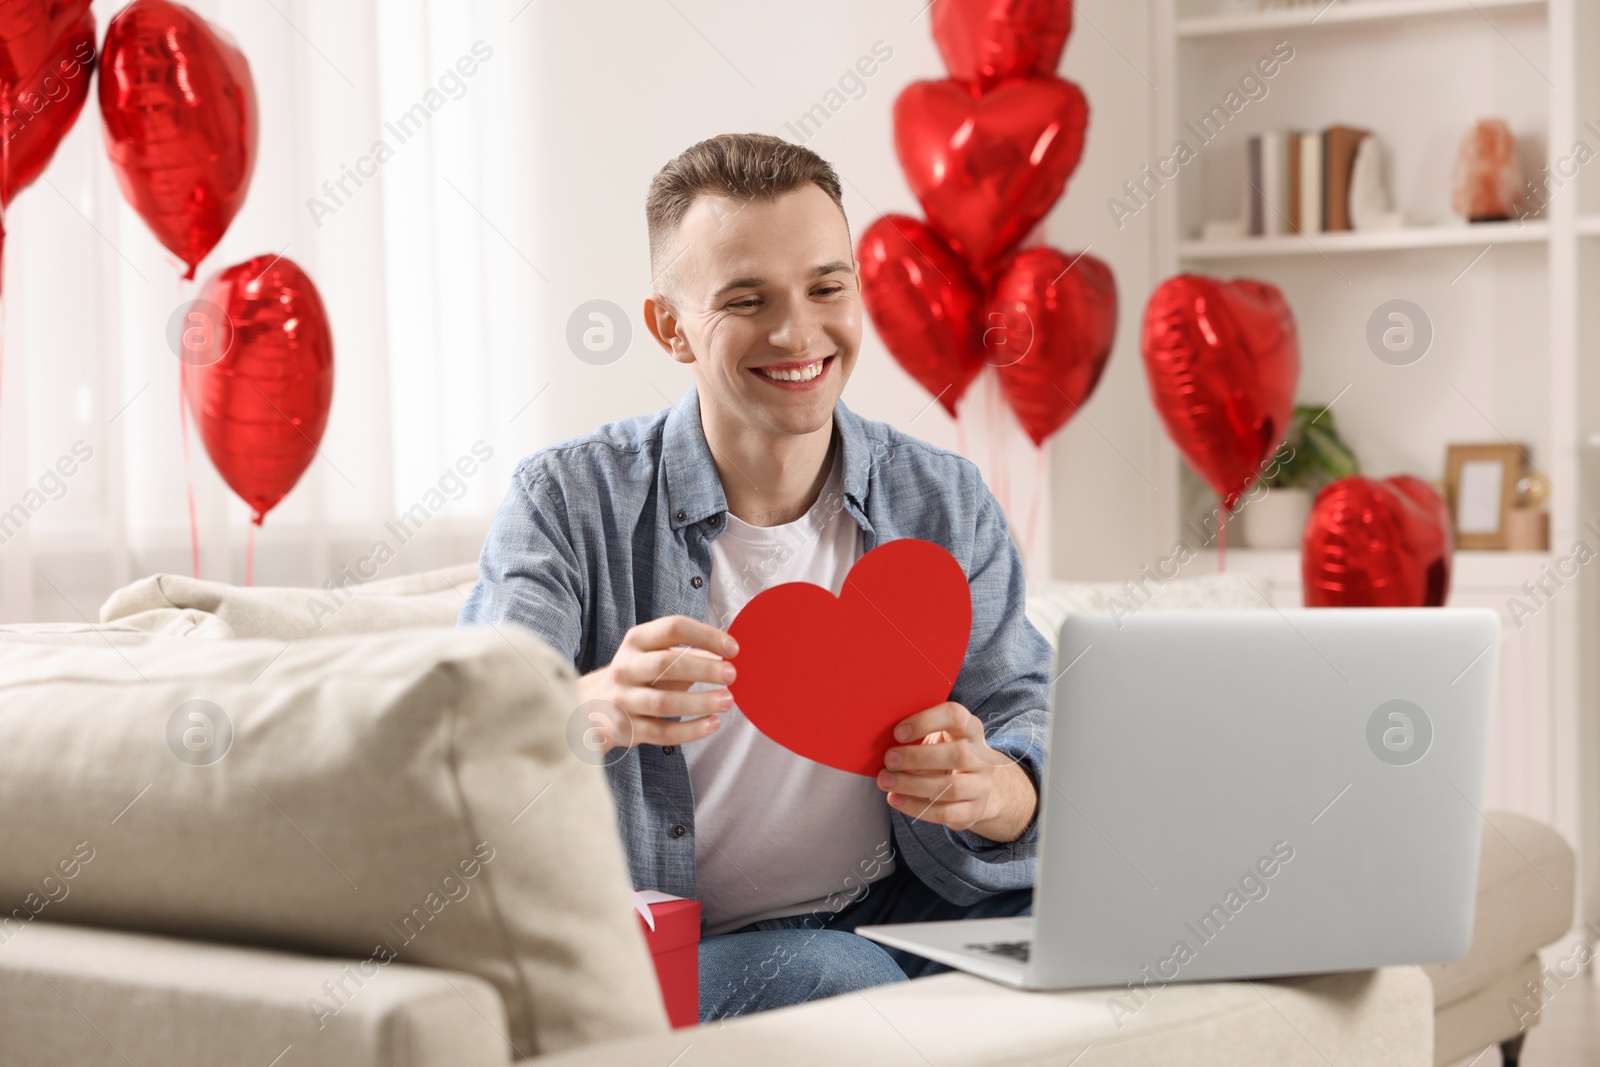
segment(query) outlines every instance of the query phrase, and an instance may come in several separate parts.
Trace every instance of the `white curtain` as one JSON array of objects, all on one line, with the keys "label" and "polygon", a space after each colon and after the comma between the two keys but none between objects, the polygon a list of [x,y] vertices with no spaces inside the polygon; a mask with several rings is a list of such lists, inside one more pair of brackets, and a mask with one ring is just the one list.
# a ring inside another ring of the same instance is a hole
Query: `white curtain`
[{"label": "white curtain", "polygon": [[[346,573],[385,577],[474,559],[518,458],[613,419],[662,409],[689,385],[690,372],[660,352],[638,315],[650,286],[643,205],[651,175],[691,143],[722,132],[764,131],[793,138],[793,119],[836,97],[839,110],[806,143],[839,168],[855,233],[889,211],[921,214],[894,159],[890,111],[901,87],[940,71],[924,0],[752,7],[740,0],[583,0],[193,0],[192,6],[237,41],[251,62],[260,108],[260,154],[246,204],[198,278],[258,254],[289,256],[314,278],[332,318],[336,371],[333,406],[318,458],[255,536],[254,583],[319,586]],[[122,199],[104,153],[101,121],[93,98],[42,178],[18,196],[7,213],[0,360],[0,622],[91,620],[108,592],[145,574],[191,572],[189,520],[178,407],[178,361],[165,338],[172,313],[198,290]],[[979,388],[962,404],[965,435],[889,357],[869,325],[846,398],[852,409],[978,459],[1023,537],[1037,484],[1041,502],[1030,574],[1048,574],[1053,540],[1048,474],[1013,425],[1008,443],[992,441]],[[243,583],[250,512],[223,484],[191,432],[190,458],[204,578]],[[600,364],[570,349],[567,326],[596,299],[621,307],[632,343]],[[1062,437],[1082,468],[1124,470],[1084,416]],[[884,45],[894,49],[857,99],[835,94],[841,74]],[[1136,361],[1107,376],[1146,411]],[[1059,248],[1082,249],[1086,239],[1061,229],[1046,235]],[[124,0],[95,3],[101,34]],[[1137,257],[1110,241],[1095,255]]]},{"label": "white curtain", "polygon": [[[246,204],[192,283],[121,197],[103,149],[102,125],[94,95],[42,178],[16,198],[6,216],[0,395],[0,516],[0,622],[92,620],[107,592],[143,574],[191,572],[189,520],[178,402],[178,361],[166,342],[169,318],[212,272],[257,254],[284,255],[302,266],[316,282],[330,315],[335,347],[335,393],[326,436],[300,484],[256,530],[253,579],[257,585],[319,585],[347,568],[387,576],[474,558],[511,466],[533,435],[535,308],[517,295],[540,283],[532,249],[530,207],[517,175],[529,172],[529,138],[519,135],[532,94],[516,6],[429,0],[193,0],[192,7],[239,43],[251,64],[260,110],[259,156]],[[191,425],[188,471],[194,494],[203,577],[242,583],[250,513],[215,473]],[[101,39],[121,0],[94,4]],[[413,524],[390,525],[409,510]]]}]

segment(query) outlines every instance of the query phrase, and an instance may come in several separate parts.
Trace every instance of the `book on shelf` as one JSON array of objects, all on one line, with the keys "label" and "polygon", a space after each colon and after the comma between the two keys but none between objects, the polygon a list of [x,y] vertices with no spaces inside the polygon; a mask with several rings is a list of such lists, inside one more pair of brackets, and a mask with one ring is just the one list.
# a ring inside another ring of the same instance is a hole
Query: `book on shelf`
[{"label": "book on shelf", "polygon": [[1323,192],[1322,139],[1317,133],[1303,133],[1300,138],[1301,155],[1300,162],[1300,202],[1299,233],[1319,233],[1323,227]]},{"label": "book on shelf", "polygon": [[1247,169],[1246,173],[1248,210],[1247,217],[1247,233],[1252,236],[1262,236],[1265,232],[1265,217],[1264,196],[1262,191],[1264,162],[1262,136],[1256,135],[1249,138],[1247,146]]},{"label": "book on shelf", "polygon": [[1356,153],[1369,131],[1346,125],[1334,125],[1320,131],[1270,131],[1247,138],[1241,228],[1251,237],[1353,230],[1350,208],[1350,184]]},{"label": "book on shelf", "polygon": [[1323,156],[1325,171],[1325,214],[1324,229],[1328,231],[1348,231],[1353,229],[1350,214],[1350,181],[1357,150],[1362,140],[1369,135],[1369,131],[1343,125],[1333,125],[1323,132]]},{"label": "book on shelf", "polygon": [[1290,232],[1289,214],[1287,210],[1288,193],[1287,189],[1288,175],[1286,151],[1287,135],[1275,131],[1250,137],[1248,145],[1248,176],[1245,202],[1247,206],[1245,217],[1248,225],[1247,232],[1254,236],[1275,236]]},{"label": "book on shelf", "polygon": [[1264,205],[1265,234],[1271,236],[1281,235],[1288,232],[1288,221],[1286,188],[1288,176],[1285,143],[1288,135],[1277,130],[1262,134],[1262,152],[1264,172],[1262,186]]},{"label": "book on shelf", "polygon": [[1288,233],[1302,233],[1302,183],[1301,141],[1305,135],[1301,131],[1291,130],[1285,134]]}]

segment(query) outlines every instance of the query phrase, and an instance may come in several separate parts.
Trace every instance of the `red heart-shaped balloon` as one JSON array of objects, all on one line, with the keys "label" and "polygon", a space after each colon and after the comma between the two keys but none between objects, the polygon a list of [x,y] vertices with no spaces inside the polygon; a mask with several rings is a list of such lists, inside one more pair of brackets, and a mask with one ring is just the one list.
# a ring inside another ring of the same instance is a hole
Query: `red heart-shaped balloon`
[{"label": "red heart-shaped balloon", "polygon": [[243,54],[192,10],[166,0],[135,0],[113,17],[106,34],[98,97],[104,122],[107,151],[122,192],[162,244],[189,266],[184,278],[193,278],[195,267],[217,243],[244,202],[257,156],[258,126],[256,97],[249,66]]},{"label": "red heart-shaped balloon", "polygon": [[333,348],[326,312],[315,285],[297,264],[282,256],[258,256],[224,270],[207,281],[201,296],[223,312],[222,323],[196,323],[199,328],[211,331],[208,345],[198,346],[196,363],[185,360],[181,369],[189,406],[212,462],[225,481],[253,510],[256,525],[294,486],[314,456],[326,425],[333,389]]},{"label": "red heart-shaped balloon", "polygon": [[1357,476],[1343,478],[1328,485],[1318,494],[1304,533],[1301,559],[1304,604],[1309,607],[1398,607],[1443,606],[1449,591],[1453,544],[1449,515],[1445,502],[1431,486],[1415,477],[1403,475],[1379,481]]},{"label": "red heart-shaped balloon", "polygon": [[1072,0],[935,0],[932,12],[932,33],[951,77],[971,82],[978,91],[985,91],[1006,78],[1053,75],[1072,27],[1073,11]]},{"label": "red heart-shaped balloon", "polygon": [[91,0],[0,0],[0,80],[14,86],[58,57],[61,42],[74,34],[91,7]]},{"label": "red heart-shaped balloon", "polygon": [[1027,234],[1061,196],[1082,155],[1089,106],[1078,86],[1057,77],[1012,80],[975,99],[961,81],[949,80],[915,82],[901,93],[894,107],[894,135],[897,155],[908,182],[932,225],[966,260],[985,282],[998,259]]},{"label": "red heart-shaped balloon", "polygon": [[879,217],[863,234],[858,244],[863,302],[882,340],[896,361],[954,417],[956,405],[984,364],[977,356],[981,288],[967,267],[942,238],[917,219],[901,215]]},{"label": "red heart-shaped balloon", "polygon": [[961,669],[970,637],[972,596],[959,562],[937,544],[915,539],[899,539],[880,546],[862,556],[851,569],[837,598],[820,586],[803,582],[784,583],[761,592],[745,606],[728,629],[741,648],[733,660],[738,675],[730,687],[740,710],[768,737],[795,753],[834,768],[873,777],[882,769],[884,753],[895,744],[892,727],[910,715],[946,701]]},{"label": "red heart-shaped balloon", "polygon": [[1230,509],[1258,475],[1264,462],[1287,432],[1300,368],[1297,334],[1293,316],[1279,289],[1267,283],[1246,279],[1224,281],[1197,275],[1178,275],[1161,284],[1151,296],[1144,313],[1142,349],[1152,400],[1174,442],[1193,468],[1202,475]]},{"label": "red heart-shaped balloon", "polygon": [[0,101],[0,137],[4,138],[0,204],[9,205],[17,192],[31,184],[47,166],[59,144],[76,121],[88,96],[95,59],[96,23],[87,3],[52,3],[45,0],[0,0],[0,82],[5,96]]},{"label": "red heart-shaped balloon", "polygon": [[995,366],[1004,397],[1034,444],[1039,445],[1069,420],[1094,391],[1107,363],[1116,334],[1117,296],[1114,277],[1107,263],[1086,254],[1073,257],[1052,248],[1035,246],[1017,253],[999,272],[990,301],[984,340],[985,360]]}]

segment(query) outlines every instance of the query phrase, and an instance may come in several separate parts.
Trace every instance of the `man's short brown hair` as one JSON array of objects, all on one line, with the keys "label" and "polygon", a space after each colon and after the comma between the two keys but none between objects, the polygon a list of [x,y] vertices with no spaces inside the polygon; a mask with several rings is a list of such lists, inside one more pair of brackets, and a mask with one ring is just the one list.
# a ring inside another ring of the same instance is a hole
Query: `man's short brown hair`
[{"label": "man's short brown hair", "polygon": [[768,134],[723,134],[694,144],[660,169],[651,181],[646,206],[653,283],[666,293],[668,269],[679,253],[672,249],[672,239],[693,202],[702,194],[723,195],[740,201],[773,200],[810,182],[823,189],[844,214],[840,181],[831,165],[809,149]]}]

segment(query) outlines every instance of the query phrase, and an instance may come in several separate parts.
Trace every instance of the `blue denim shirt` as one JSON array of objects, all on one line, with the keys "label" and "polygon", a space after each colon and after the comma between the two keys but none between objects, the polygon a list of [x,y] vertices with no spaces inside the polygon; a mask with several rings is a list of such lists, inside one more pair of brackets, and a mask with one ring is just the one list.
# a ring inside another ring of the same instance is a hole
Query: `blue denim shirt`
[{"label": "blue denim shirt", "polygon": [[[490,529],[480,558],[480,578],[459,615],[458,625],[510,622],[531,629],[586,673],[609,663],[631,626],[673,614],[704,620],[711,542],[725,530],[726,499],[701,427],[698,395],[692,387],[671,409],[609,424],[588,435],[541,450],[521,461]],[[948,549],[969,577],[973,611],[969,649],[950,696],[983,720],[989,745],[1017,760],[1038,788],[1042,778],[1051,650],[1024,615],[1025,577],[1003,513],[970,460],[850,412],[840,401],[833,420],[842,449],[844,508],[863,531],[864,551],[904,536],[928,540]],[[606,765],[634,886],[696,898],[694,799],[686,759],[679,748],[640,744]],[[927,885],[954,904],[970,904],[996,892],[1032,886],[1038,816],[1016,841],[1000,845],[971,831],[957,831],[890,810],[897,853]]]}]

